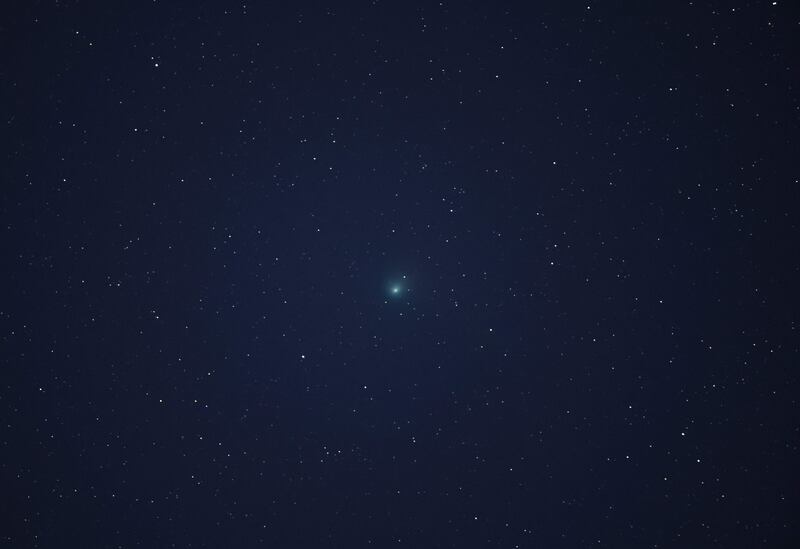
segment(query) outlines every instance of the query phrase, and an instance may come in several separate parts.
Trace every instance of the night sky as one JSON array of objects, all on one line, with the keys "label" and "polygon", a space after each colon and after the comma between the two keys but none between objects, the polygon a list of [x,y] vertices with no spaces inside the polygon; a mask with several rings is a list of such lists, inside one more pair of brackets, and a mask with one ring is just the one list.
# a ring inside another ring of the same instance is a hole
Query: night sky
[{"label": "night sky", "polygon": [[596,3],[350,1],[337,3],[95,2],[12,1],[0,18],[0,262],[0,545],[15,548],[274,548],[797,547],[800,540],[800,405],[800,234],[800,6],[787,1],[671,2],[652,10]]}]

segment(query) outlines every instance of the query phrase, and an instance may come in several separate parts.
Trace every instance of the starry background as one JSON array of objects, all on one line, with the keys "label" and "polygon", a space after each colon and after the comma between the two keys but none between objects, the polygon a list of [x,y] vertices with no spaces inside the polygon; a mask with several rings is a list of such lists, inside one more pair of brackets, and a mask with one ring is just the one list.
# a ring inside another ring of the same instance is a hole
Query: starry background
[{"label": "starry background", "polygon": [[2,133],[0,360],[0,543],[8,547],[788,547],[798,542],[798,216],[798,65],[800,10],[790,2],[683,2],[631,11],[604,4],[351,1],[332,6],[279,3],[14,1],[0,21]]}]

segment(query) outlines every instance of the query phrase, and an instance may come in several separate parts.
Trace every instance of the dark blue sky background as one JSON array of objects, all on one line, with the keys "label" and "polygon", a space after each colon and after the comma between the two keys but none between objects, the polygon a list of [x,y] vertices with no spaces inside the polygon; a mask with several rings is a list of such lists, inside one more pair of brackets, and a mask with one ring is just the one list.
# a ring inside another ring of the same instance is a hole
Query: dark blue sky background
[{"label": "dark blue sky background", "polygon": [[0,146],[0,282],[0,544],[9,547],[443,547],[790,547],[798,542],[798,180],[800,11],[790,2],[678,2],[652,9],[604,4],[349,1],[337,5],[281,3],[12,1],[0,21]]}]

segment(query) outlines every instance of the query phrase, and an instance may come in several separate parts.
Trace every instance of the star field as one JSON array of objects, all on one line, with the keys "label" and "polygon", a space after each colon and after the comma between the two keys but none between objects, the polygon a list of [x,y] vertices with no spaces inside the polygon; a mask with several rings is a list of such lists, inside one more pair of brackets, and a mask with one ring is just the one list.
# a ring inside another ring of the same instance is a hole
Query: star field
[{"label": "star field", "polygon": [[530,548],[794,547],[798,542],[798,279],[800,10],[790,2],[731,2],[682,2],[627,10],[608,4],[353,1],[334,4],[185,2],[11,2],[0,25],[2,130],[0,359],[0,547],[150,548],[291,547]]}]

